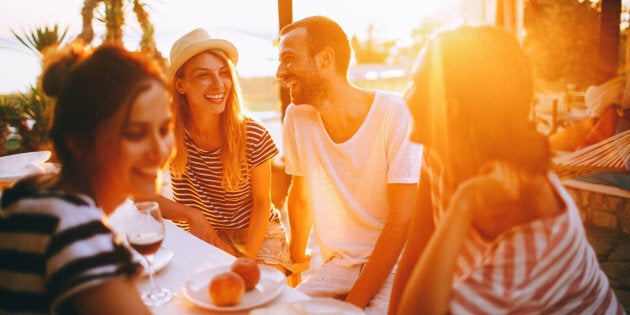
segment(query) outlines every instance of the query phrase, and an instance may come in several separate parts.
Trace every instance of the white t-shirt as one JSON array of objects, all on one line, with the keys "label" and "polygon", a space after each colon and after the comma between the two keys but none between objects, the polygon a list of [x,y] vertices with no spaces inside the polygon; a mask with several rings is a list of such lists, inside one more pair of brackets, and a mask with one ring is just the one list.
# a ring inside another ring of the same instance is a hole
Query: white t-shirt
[{"label": "white t-shirt", "polygon": [[290,105],[287,109],[283,126],[286,172],[292,175],[303,176],[312,202],[314,230],[325,263],[334,257],[339,257],[349,266],[367,262],[389,214],[387,195],[387,184],[400,183],[416,184],[419,177],[421,146],[408,141],[408,132],[411,119],[400,94],[377,91],[374,101],[364,122],[353,136],[343,143],[336,143],[331,140],[324,126],[318,111],[310,105]]}]

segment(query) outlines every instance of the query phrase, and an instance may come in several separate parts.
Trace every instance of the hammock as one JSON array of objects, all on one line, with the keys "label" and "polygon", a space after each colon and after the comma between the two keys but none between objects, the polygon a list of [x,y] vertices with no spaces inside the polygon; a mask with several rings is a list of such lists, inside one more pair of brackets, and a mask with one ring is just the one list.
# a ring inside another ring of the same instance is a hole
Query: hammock
[{"label": "hammock", "polygon": [[568,154],[556,157],[552,159],[553,168],[561,179],[567,178],[589,173],[600,172],[623,172],[630,171],[625,167],[630,159],[630,130],[627,130],[592,145]]}]

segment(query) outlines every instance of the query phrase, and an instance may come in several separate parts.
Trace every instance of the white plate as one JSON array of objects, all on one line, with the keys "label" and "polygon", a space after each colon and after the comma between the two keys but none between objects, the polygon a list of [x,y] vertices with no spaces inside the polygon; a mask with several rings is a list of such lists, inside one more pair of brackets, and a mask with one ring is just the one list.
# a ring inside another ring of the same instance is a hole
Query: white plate
[{"label": "white plate", "polygon": [[281,315],[294,315],[298,314],[311,315],[357,315],[366,314],[359,308],[352,304],[331,298],[311,298],[311,299],[278,304],[254,310],[249,315],[264,315],[268,314]]},{"label": "white plate", "polygon": [[203,308],[219,311],[237,311],[250,309],[268,302],[274,299],[281,293],[286,280],[284,275],[278,269],[264,265],[259,265],[261,273],[260,281],[255,288],[244,293],[242,300],[237,305],[231,306],[218,306],[213,303],[210,297],[208,287],[212,278],[216,275],[230,270],[231,265],[220,266],[203,270],[194,275],[185,282],[183,289],[184,296],[194,304]]},{"label": "white plate", "polygon": [[[172,259],[174,255],[173,251],[169,247],[161,246],[155,254],[153,264],[154,272],[156,273],[165,267]],[[142,264],[144,269],[142,275],[143,276],[148,276],[148,268],[147,263],[145,258],[140,254],[135,251],[131,251],[134,255],[134,259]]]},{"label": "white plate", "polygon": [[51,157],[51,151],[36,151],[34,152],[29,152],[4,156],[0,157],[0,181],[6,181],[4,182],[15,181],[29,175],[39,173],[44,173],[48,171],[43,164]]}]

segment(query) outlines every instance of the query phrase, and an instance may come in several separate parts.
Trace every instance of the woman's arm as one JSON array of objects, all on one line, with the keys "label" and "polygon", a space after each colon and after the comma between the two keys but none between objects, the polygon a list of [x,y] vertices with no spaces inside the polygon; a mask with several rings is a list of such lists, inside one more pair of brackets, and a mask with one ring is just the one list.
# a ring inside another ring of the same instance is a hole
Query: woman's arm
[{"label": "woman's arm", "polygon": [[255,259],[265,236],[269,221],[271,205],[271,159],[270,159],[252,169],[250,176],[253,201],[253,206],[251,215],[249,225],[246,243],[241,253],[250,258]]},{"label": "woman's arm", "polygon": [[447,314],[451,290],[451,282],[456,264],[456,260],[465,236],[471,224],[472,218],[472,209],[468,201],[469,197],[461,197],[463,191],[459,188],[452,200],[443,220],[438,224],[434,233],[431,237],[419,260],[415,266],[401,296],[400,303],[397,310],[397,314]]},{"label": "woman's arm", "polygon": [[188,223],[190,228],[190,232],[197,237],[205,241],[234,256],[236,255],[236,253],[231,245],[219,238],[215,230],[205,217],[202,212],[192,207],[178,203],[161,195],[158,195],[154,197],[146,200],[152,200],[158,202],[160,207],[161,212],[164,218],[171,220],[184,221]]},{"label": "woman's arm", "polygon": [[428,314],[445,314],[448,310],[452,287],[451,281],[456,267],[456,261],[466,235],[473,224],[473,218],[488,213],[495,213],[509,211],[509,209],[503,206],[507,203],[514,204],[515,199],[514,188],[515,183],[511,179],[501,168],[494,168],[489,172],[470,179],[459,185],[449,202],[449,206],[442,221],[438,224],[419,260],[415,267],[403,292],[397,312],[399,314],[411,314],[415,313]]},{"label": "woman's arm", "polygon": [[76,294],[68,303],[72,303],[78,314],[102,315],[111,314],[119,314],[123,315],[128,314],[152,314],[144,304],[137,289],[133,280],[125,277],[114,278],[99,285],[84,290]]},{"label": "woman's arm", "polygon": [[421,176],[417,190],[415,203],[411,215],[411,220],[406,245],[403,250],[398,266],[392,289],[388,314],[395,314],[402,292],[410,277],[411,273],[435,228],[433,222],[429,180],[425,173],[421,171]]}]

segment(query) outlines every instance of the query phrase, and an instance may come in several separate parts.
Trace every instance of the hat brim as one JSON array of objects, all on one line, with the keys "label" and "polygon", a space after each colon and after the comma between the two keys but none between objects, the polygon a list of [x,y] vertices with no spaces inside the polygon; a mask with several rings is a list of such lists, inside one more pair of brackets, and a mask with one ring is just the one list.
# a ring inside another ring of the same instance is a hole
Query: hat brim
[{"label": "hat brim", "polygon": [[180,67],[197,54],[209,50],[222,50],[232,62],[235,66],[238,61],[238,53],[236,47],[231,42],[220,39],[209,39],[194,44],[186,48],[176,60],[169,66],[167,78],[169,82],[169,84],[173,82],[175,76]]}]

